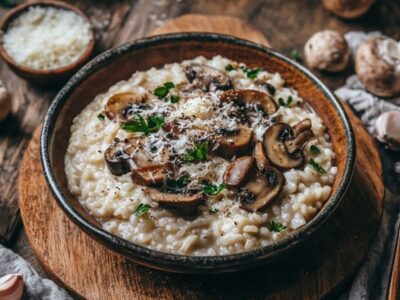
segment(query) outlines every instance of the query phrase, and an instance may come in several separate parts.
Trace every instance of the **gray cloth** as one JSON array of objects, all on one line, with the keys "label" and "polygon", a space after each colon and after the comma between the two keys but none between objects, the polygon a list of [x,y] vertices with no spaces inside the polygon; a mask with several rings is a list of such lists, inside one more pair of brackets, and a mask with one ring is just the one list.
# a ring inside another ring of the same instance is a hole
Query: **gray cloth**
[{"label": "gray cloth", "polygon": [[28,262],[10,250],[0,245],[0,277],[7,274],[18,273],[23,275],[25,287],[25,293],[28,299],[36,299],[41,300],[52,299],[63,300],[72,299],[65,290],[59,287],[51,280],[41,278]]},{"label": "gray cloth", "polygon": [[[396,196],[386,189],[385,191],[384,208],[381,224],[364,261],[348,291],[343,294],[339,299],[386,299],[386,295],[389,287],[390,273],[393,261],[397,234],[400,222],[400,195]],[[346,81],[345,85],[335,91],[336,95],[350,104],[370,133],[375,137],[375,123],[380,114],[387,111],[395,110],[400,111],[400,95],[391,99],[381,99],[367,92],[362,84],[356,75],[352,75]],[[366,33],[360,32],[350,32],[344,36],[348,42],[353,55],[361,43],[371,36],[381,36],[379,32]],[[400,162],[395,162],[394,170],[400,174]]]}]

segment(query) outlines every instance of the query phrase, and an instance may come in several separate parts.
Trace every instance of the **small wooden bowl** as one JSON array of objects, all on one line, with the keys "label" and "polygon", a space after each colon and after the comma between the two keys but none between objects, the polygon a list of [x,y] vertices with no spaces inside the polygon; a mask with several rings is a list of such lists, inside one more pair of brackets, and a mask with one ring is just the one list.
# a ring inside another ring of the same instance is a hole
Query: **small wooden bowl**
[{"label": "small wooden bowl", "polygon": [[[91,26],[92,39],[86,50],[78,60],[66,66],[48,70],[39,70],[30,68],[16,63],[10,55],[6,51],[3,46],[3,41],[0,42],[0,55],[12,70],[18,75],[28,80],[40,85],[58,84],[64,82],[89,59],[93,52],[95,44],[95,35]],[[9,11],[2,19],[0,23],[0,31],[4,34],[7,30],[9,25],[12,21],[31,7],[39,6],[46,7],[53,7],[71,11],[79,15],[89,24],[91,24],[87,16],[79,9],[67,3],[56,1],[42,0],[44,1],[38,1],[22,4]]]},{"label": "small wooden bowl", "polygon": [[[168,271],[188,273],[205,273],[232,272],[266,263],[286,253],[304,241],[325,222],[340,203],[350,183],[355,163],[355,142],[350,122],[341,104],[322,82],[303,66],[270,49],[254,43],[225,35],[206,33],[180,33],[149,37],[107,51],[98,56],[72,77],[55,98],[45,118],[41,138],[41,159],[46,180],[57,202],[69,218],[90,236],[114,251],[137,263],[154,268]],[[106,92],[113,84],[131,77],[135,71],[146,70],[152,67],[160,68],[165,64],[194,58],[201,55],[209,59],[218,54],[239,62],[243,62],[251,68],[260,67],[272,73],[279,72],[289,87],[293,87],[306,102],[313,107],[326,126],[331,138],[336,158],[337,173],[330,197],[315,217],[302,227],[281,240],[266,246],[237,254],[216,256],[192,256],[172,254],[149,249],[130,242],[104,230],[97,220],[85,210],[69,190],[65,171],[64,158],[70,136],[70,127],[74,119],[98,94]]]}]

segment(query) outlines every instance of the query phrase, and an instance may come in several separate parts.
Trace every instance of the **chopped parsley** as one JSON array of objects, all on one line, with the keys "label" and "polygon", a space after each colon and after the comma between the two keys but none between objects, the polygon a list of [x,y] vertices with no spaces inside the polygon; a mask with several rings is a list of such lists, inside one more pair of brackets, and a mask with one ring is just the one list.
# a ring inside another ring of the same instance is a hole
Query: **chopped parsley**
[{"label": "chopped parsley", "polygon": [[293,98],[290,96],[288,97],[286,103],[285,100],[283,98],[279,98],[278,101],[280,106],[289,107],[292,102],[293,102]]},{"label": "chopped parsley", "polygon": [[212,207],[209,209],[209,214],[214,214],[218,212],[219,210],[219,209]]},{"label": "chopped parsley", "polygon": [[165,121],[164,122],[164,117],[155,115],[152,115],[148,116],[146,120],[141,116],[142,115],[137,114],[134,119],[125,123],[121,124],[121,128],[126,131],[129,132],[142,132],[147,135],[153,132],[157,131],[164,125]]},{"label": "chopped parsley", "polygon": [[292,49],[291,54],[292,58],[296,60],[300,58],[300,51],[296,49]]},{"label": "chopped parsley", "polygon": [[235,69],[234,68],[231,64],[229,64],[225,66],[225,70],[227,71],[231,71]]},{"label": "chopped parsley", "polygon": [[100,113],[97,115],[97,117],[100,121],[104,121],[105,119],[105,118],[104,114]]},{"label": "chopped parsley", "polygon": [[140,203],[136,208],[135,211],[135,215],[139,217],[147,213],[151,208],[151,206],[147,204]]},{"label": "chopped parsley", "polygon": [[167,181],[167,185],[168,189],[176,191],[176,190],[180,190],[186,187],[187,187],[190,182],[190,179],[188,175],[184,175],[177,179],[168,179]]},{"label": "chopped parsley", "polygon": [[251,79],[256,79],[258,75],[261,70],[261,68],[249,69],[245,68],[247,69],[244,69],[244,73],[245,72],[247,77]]},{"label": "chopped parsley", "polygon": [[276,222],[272,220],[267,225],[268,230],[271,232],[278,232],[278,233],[286,229],[288,227],[279,222]]},{"label": "chopped parsley", "polygon": [[317,146],[313,145],[311,145],[310,148],[310,152],[313,154],[317,154],[321,153],[321,151]]},{"label": "chopped parsley", "polygon": [[179,96],[177,95],[171,95],[170,99],[171,103],[178,103],[179,101]]},{"label": "chopped parsley", "polygon": [[318,164],[318,163],[314,161],[315,160],[311,158],[308,163],[310,165],[319,173],[321,174],[325,174],[328,172],[323,168]]},{"label": "chopped parsley", "polygon": [[209,146],[207,141],[203,142],[197,143],[195,143],[195,147],[190,149],[187,149],[186,152],[181,159],[183,163],[193,163],[207,160],[208,156],[208,154]]},{"label": "chopped parsley", "polygon": [[208,195],[212,195],[211,196],[219,194],[225,187],[225,185],[223,184],[218,184],[214,185],[206,183],[203,188],[203,192]]},{"label": "chopped parsley", "polygon": [[175,87],[175,84],[172,82],[167,82],[163,84],[163,85],[156,88],[153,93],[160,99],[164,99],[168,94],[170,90],[171,89]]}]

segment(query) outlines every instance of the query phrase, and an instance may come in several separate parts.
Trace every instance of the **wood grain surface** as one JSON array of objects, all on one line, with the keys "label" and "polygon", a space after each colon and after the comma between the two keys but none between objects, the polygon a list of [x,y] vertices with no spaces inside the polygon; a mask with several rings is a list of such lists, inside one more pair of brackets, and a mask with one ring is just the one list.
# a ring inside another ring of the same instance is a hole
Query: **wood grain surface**
[{"label": "wood grain surface", "polygon": [[67,218],[52,198],[44,180],[40,163],[38,140],[40,132],[38,128],[23,159],[19,184],[20,208],[27,236],[35,253],[47,272],[74,295],[91,299],[202,299],[227,298],[316,299],[335,294],[354,274],[368,248],[369,243],[378,225],[382,211],[383,187],[379,154],[371,138],[347,106],[354,127],[358,148],[355,175],[350,188],[342,204],[334,214],[309,241],[284,258],[262,268],[241,273],[215,276],[191,276],[166,273],[152,270],[133,264],[102,246],[85,234]]},{"label": "wood grain surface", "polygon": [[[260,30],[276,49],[289,55],[292,49],[301,50],[306,40],[317,31],[325,29],[335,29],[342,33],[354,30],[372,31],[378,30],[392,37],[400,38],[400,6],[398,0],[379,0],[364,17],[356,20],[348,21],[337,18],[323,8],[319,0],[300,1],[296,0],[218,0],[198,0],[194,1],[180,0],[127,0],[109,1],[87,0],[72,0],[67,1],[81,8],[89,17],[94,27],[97,39],[96,53],[143,36],[172,18],[188,13],[213,15],[222,14],[241,18]],[[51,100],[57,91],[56,87],[48,89],[39,88],[15,76],[4,63],[0,62],[0,77],[13,94],[12,114],[4,121],[0,123],[0,221],[0,240],[10,241],[18,220],[17,191],[17,177],[22,155],[30,139],[34,129],[40,124]],[[385,180],[393,190],[400,192],[400,177],[396,176],[392,167],[397,158],[383,150],[381,152],[388,158],[384,161],[385,171]],[[341,86],[351,70],[338,74],[318,74],[327,85],[333,89]],[[10,244],[17,252],[24,253],[29,252],[26,243],[20,243],[24,236],[22,232],[18,239],[12,239]],[[4,15],[7,9],[1,8],[0,16]]]}]

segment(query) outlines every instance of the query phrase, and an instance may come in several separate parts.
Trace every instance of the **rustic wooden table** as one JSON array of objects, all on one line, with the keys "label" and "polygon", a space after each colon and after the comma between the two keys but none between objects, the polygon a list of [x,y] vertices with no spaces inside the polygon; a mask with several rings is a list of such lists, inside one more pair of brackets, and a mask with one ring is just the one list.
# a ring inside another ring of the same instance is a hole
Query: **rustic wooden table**
[{"label": "rustic wooden table", "polygon": [[[186,13],[222,14],[240,17],[261,30],[276,49],[289,55],[293,49],[301,50],[305,42],[314,32],[325,29],[335,29],[343,33],[355,30],[371,31],[378,30],[396,38],[400,38],[400,0],[379,0],[365,16],[357,20],[347,21],[337,18],[325,10],[318,0],[238,0],[234,1],[224,0],[158,0],[120,1],[76,0],[71,2],[85,11],[92,21],[97,37],[96,53],[138,38],[143,36],[167,20]],[[18,214],[17,199],[17,184],[18,170],[23,152],[34,130],[41,122],[52,98],[57,92],[57,88],[45,89],[34,86],[13,74],[2,62],[0,68],[0,76],[13,95],[12,115],[0,124],[0,235],[9,238],[8,246],[32,263],[40,273],[44,274],[31,251],[23,229],[17,230],[13,237],[8,235]],[[390,167],[395,157],[382,148],[386,183],[394,189],[399,189],[398,177],[394,176]],[[342,84],[351,71],[335,75],[318,74],[330,88],[335,89]],[[4,14],[7,9],[0,9],[0,15]],[[3,226],[3,220],[8,220]]]}]

